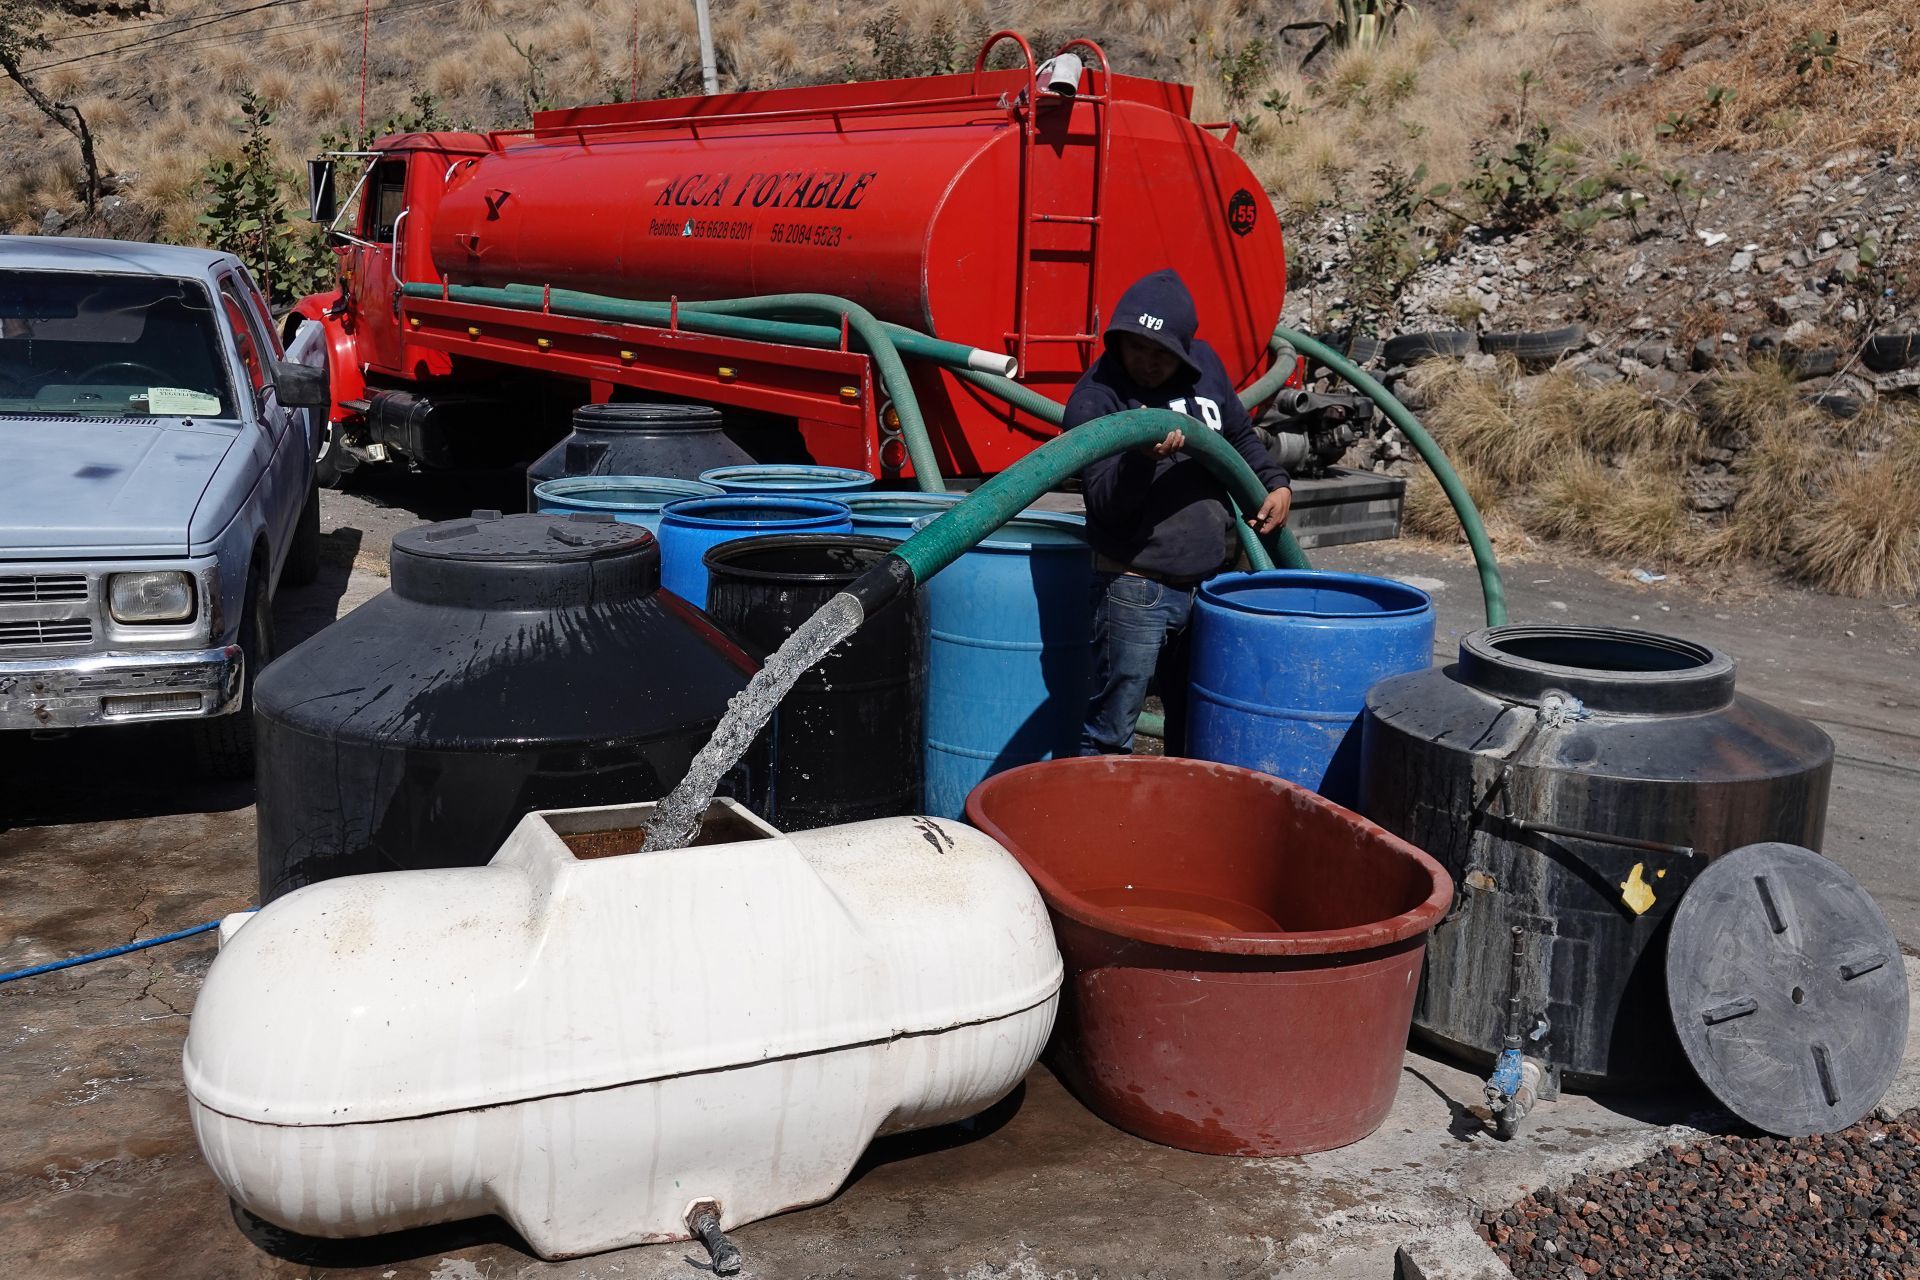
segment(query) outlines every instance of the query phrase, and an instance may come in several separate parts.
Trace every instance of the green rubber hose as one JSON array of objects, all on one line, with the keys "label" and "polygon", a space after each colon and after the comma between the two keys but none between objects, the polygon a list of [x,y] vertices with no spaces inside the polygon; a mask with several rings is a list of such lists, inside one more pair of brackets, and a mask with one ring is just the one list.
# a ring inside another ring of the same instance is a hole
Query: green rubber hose
[{"label": "green rubber hose", "polygon": [[[1014,381],[972,368],[956,369],[960,377],[1008,403],[1016,409],[1057,426],[1063,421],[1064,411],[1061,405]],[[1305,569],[1311,567],[1304,553],[1289,530],[1283,527],[1275,540],[1276,546],[1271,553],[1244,519],[1236,518],[1233,523],[1238,540],[1252,567],[1256,569],[1271,569],[1276,561],[1288,569]]]},{"label": "green rubber hose", "polygon": [[1238,394],[1243,407],[1250,411],[1278,393],[1293,375],[1297,366],[1297,355],[1288,343],[1279,336],[1281,331],[1277,330],[1270,342],[1270,349],[1274,356],[1274,362],[1265,374]]},{"label": "green rubber hose", "polygon": [[[1138,409],[1107,415],[1063,433],[980,486],[969,499],[954,506],[900,545],[890,556],[904,562],[916,583],[923,582],[987,537],[1053,487],[1094,462],[1132,448],[1154,444],[1171,431],[1191,428],[1192,419],[1165,409]],[[1268,492],[1244,459],[1218,432],[1201,430],[1188,434],[1188,450],[1221,481],[1242,510],[1257,510]]]},{"label": "green rubber hose", "polygon": [[887,329],[864,307],[827,294],[787,293],[737,300],[681,304],[681,312],[711,315],[762,315],[766,312],[812,311],[845,318],[851,331],[861,338],[899,417],[902,434],[915,472],[915,483],[922,492],[945,492],[945,487],[920,408],[900,353]]},{"label": "green rubber hose", "polygon": [[[900,419],[902,432],[920,491],[942,492],[946,489],[903,361],[889,331],[862,306],[829,295],[796,293],[727,301],[679,304],[679,321],[683,327],[772,342],[803,341],[808,345],[827,345],[803,336],[803,331],[825,327],[786,324],[765,318],[765,312],[815,311],[846,320],[850,330],[863,342]],[[404,294],[428,298],[445,296],[455,301],[529,309],[544,303],[565,314],[662,326],[670,322],[671,305],[521,285],[503,287],[443,286],[415,283],[401,286]],[[943,348],[966,352],[956,344],[940,343]],[[837,327],[833,332],[833,344],[838,342]]]},{"label": "green rubber hose", "polygon": [[[630,300],[576,291],[510,283],[492,292],[477,286],[450,286],[449,293],[454,300],[508,304],[520,308],[547,303],[555,313],[600,319],[633,320],[662,327],[673,322],[672,304]],[[773,320],[709,311],[707,303],[681,302],[679,326],[692,331],[830,349],[840,346],[841,334],[838,325]],[[906,327],[882,321],[881,325],[899,352],[958,370],[979,371],[976,361],[985,353],[972,347],[935,338]],[[407,285],[407,291],[414,296],[440,297],[440,288],[429,285]],[[512,299],[460,295],[471,291],[513,294]]]},{"label": "green rubber hose", "polygon": [[972,369],[957,370],[960,377],[1033,417],[1057,426],[1063,421],[1064,406],[1013,380]]},{"label": "green rubber hose", "polygon": [[[1062,406],[1012,380],[981,369],[974,362],[989,354],[878,320],[862,306],[828,294],[798,293],[678,305],[678,324],[690,330],[761,341],[820,347],[839,346],[839,326],[793,322],[775,317],[796,312],[822,314],[844,322],[867,350],[900,419],[901,432],[921,491],[945,490],[918,401],[900,356],[904,353],[935,362],[1020,411],[1056,425],[1061,421]],[[1461,521],[1478,567],[1489,626],[1505,622],[1504,591],[1494,554],[1474,504],[1438,446],[1410,411],[1368,375],[1329,346],[1285,328],[1276,328],[1271,345],[1276,358],[1267,373],[1239,394],[1248,409],[1273,396],[1293,374],[1295,350],[1324,364],[1372,400],[1409,439],[1438,480]],[[527,310],[545,306],[561,314],[661,326],[675,322],[673,305],[526,285],[445,287],[416,282],[402,285],[403,294]],[[1291,532],[1282,528],[1277,541],[1278,562],[1290,568],[1310,568]],[[1233,522],[1250,561],[1257,568],[1271,567],[1266,553],[1243,520]]]},{"label": "green rubber hose", "polygon": [[[1503,585],[1492,547],[1473,501],[1438,445],[1416,418],[1398,399],[1346,357],[1315,339],[1284,328],[1276,328],[1273,341],[1276,355],[1287,346],[1324,365],[1371,399],[1404,434],[1420,454],[1449,499],[1467,537],[1479,574],[1487,625],[1504,625],[1507,615]],[[1284,368],[1290,375],[1291,362],[1276,360],[1274,369],[1248,389],[1251,394]],[[1273,389],[1286,379],[1281,377]]]}]

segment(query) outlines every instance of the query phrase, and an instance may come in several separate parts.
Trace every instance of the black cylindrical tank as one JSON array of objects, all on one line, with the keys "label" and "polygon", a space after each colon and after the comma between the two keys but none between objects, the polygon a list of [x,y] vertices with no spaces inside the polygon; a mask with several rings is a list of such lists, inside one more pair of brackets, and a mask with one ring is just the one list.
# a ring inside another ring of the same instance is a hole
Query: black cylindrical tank
[{"label": "black cylindrical tank", "polygon": [[1679,1064],[1665,993],[1663,962],[1666,922],[1685,889],[1710,859],[1747,844],[1774,840],[1817,848],[1822,836],[1833,752],[1828,735],[1806,720],[1735,692],[1732,659],[1706,646],[1654,633],[1593,627],[1514,625],[1478,631],[1462,641],[1457,664],[1388,678],[1371,688],[1363,727],[1361,812],[1434,855],[1455,877],[1455,904],[1433,933],[1415,1012],[1415,1027],[1442,1046],[1479,1058],[1499,1051],[1506,1028],[1512,926],[1521,926],[1526,949],[1520,993],[1528,1031],[1544,1016],[1548,1031],[1528,1050],[1563,1068],[1575,1085],[1598,1087],[1650,1078]]},{"label": "black cylindrical tank", "polygon": [[526,480],[529,511],[536,507],[533,490],[538,483],[563,476],[592,475],[646,476],[694,480],[709,468],[753,462],[755,458],[726,434],[721,412],[708,405],[613,402],[583,405],[573,412],[570,434],[540,456],[528,469]]},{"label": "black cylindrical tank", "polygon": [[[926,627],[918,593],[907,593],[879,611],[803,676],[782,703],[775,729],[770,787],[745,796],[750,807],[780,829],[794,831],[920,812],[923,775],[922,712],[926,664]],[[707,608],[717,622],[757,655],[769,653],[831,597],[899,547],[890,539],[835,534],[756,536],[715,546],[704,555],[710,578]]]},{"label": "black cylindrical tank", "polygon": [[[256,686],[258,844],[262,903],[310,882],[358,872],[485,864],[528,810],[657,800],[677,782],[757,663],[698,610],[659,587],[659,550],[647,530],[601,517],[480,514],[406,530],[393,539],[390,589],[287,653],[262,672]],[[739,795],[767,765],[761,746],[726,789]]]}]

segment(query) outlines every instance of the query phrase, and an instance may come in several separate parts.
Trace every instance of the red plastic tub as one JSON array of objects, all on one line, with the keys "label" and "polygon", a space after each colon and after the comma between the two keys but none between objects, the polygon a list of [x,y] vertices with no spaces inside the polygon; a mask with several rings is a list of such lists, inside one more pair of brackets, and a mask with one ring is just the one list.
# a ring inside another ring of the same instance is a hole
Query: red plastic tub
[{"label": "red plastic tub", "polygon": [[1055,1068],[1089,1107],[1115,1125],[1156,1142],[1206,1153],[1269,1156],[1320,1151],[1356,1142],[1379,1126],[1394,1100],[1428,931],[1451,902],[1451,880],[1433,858],[1357,815],[1290,782],[1233,766],[1161,757],[1089,757],[1030,764],[988,778],[968,798],[967,817],[1015,854],[1039,887],[1050,909],[1069,974],[1052,1052]]}]

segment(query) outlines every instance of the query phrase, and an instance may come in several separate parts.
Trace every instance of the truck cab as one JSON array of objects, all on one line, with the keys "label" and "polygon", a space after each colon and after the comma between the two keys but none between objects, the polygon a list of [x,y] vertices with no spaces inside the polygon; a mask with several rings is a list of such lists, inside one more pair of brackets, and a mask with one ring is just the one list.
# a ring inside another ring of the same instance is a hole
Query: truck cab
[{"label": "truck cab", "polygon": [[204,766],[221,776],[251,773],[250,689],[253,675],[272,655],[271,599],[279,583],[309,581],[318,573],[318,508],[314,477],[314,411],[326,405],[325,369],[287,361],[262,292],[236,257],[204,250],[95,240],[0,236],[0,551],[0,731],[50,733],[155,721],[191,722]]}]

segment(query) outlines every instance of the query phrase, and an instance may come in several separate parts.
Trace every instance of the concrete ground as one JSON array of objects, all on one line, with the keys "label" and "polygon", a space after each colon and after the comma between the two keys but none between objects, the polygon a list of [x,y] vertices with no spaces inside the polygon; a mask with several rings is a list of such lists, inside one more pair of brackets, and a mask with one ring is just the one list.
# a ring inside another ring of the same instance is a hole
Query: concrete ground
[{"label": "concrete ground", "polygon": [[[1543,1107],[1517,1141],[1500,1145],[1483,1131],[1475,1074],[1409,1052],[1394,1110],[1377,1134],[1344,1150],[1291,1160],[1200,1157],[1135,1140],[1090,1115],[1040,1066],[1014,1096],[968,1126],[882,1141],[832,1202],[745,1227],[735,1235],[757,1277],[1318,1277],[1386,1280],[1401,1244],[1430,1278],[1505,1275],[1466,1225],[1472,1212],[1590,1169],[1612,1167],[1729,1119],[1696,1095],[1651,1100],[1568,1097]],[[0,987],[0,1274],[33,1277],[341,1276],[385,1280],[692,1276],[697,1249],[669,1245],[550,1265],[535,1260],[499,1224],[488,1221],[345,1244],[292,1239],[262,1224],[239,1221],[196,1153],[179,1084],[179,1054],[199,980],[215,954],[209,935]],[[1540,557],[1507,561],[1514,618],[1638,623],[1712,642],[1740,658],[1742,688],[1821,722],[1838,746],[1826,849],[1875,893],[1909,954],[1920,954],[1920,888],[1913,873],[1920,753],[1911,706],[1920,702],[1920,622],[1909,609],[1708,580],[1638,585],[1619,567]],[[255,887],[251,787],[196,781],[171,735],[155,730],[48,742],[0,741],[0,971],[204,922],[251,903]],[[276,615],[283,647],[382,590],[387,540],[414,521],[514,503],[511,480],[463,478],[385,482],[326,499],[327,570],[319,584],[283,595]],[[1398,575],[1433,590],[1442,610],[1438,649],[1448,655],[1479,614],[1471,572],[1458,552],[1388,543],[1315,552],[1316,564]],[[1913,1041],[1889,1109],[1920,1105],[1920,1064]]]}]

